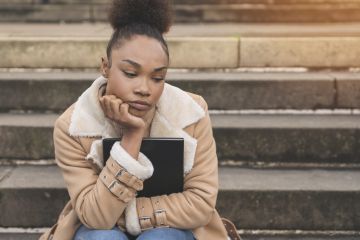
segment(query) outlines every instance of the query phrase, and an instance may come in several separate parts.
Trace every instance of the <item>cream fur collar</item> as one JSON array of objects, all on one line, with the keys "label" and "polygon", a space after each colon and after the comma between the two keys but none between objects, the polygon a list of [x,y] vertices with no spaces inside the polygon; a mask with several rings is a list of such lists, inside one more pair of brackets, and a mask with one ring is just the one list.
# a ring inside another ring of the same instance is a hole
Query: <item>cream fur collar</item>
[{"label": "cream fur collar", "polygon": [[[205,116],[205,112],[200,105],[195,102],[186,92],[172,85],[165,83],[163,92],[157,104],[157,108],[151,126],[150,133],[150,137],[179,137],[184,138],[184,174],[190,172],[193,166],[196,148],[197,144],[197,140],[186,133],[183,129],[187,126],[198,121]],[[103,85],[107,83],[107,79],[101,76],[93,82],[93,83],[79,98],[75,104],[74,110],[71,117],[71,121],[69,129],[70,136],[85,137],[96,137],[100,138],[113,137],[118,137],[121,131],[112,121],[105,117],[98,100],[99,88]],[[104,165],[102,155],[102,146],[101,139],[93,141],[90,152],[86,158],[92,161],[102,169]]]}]

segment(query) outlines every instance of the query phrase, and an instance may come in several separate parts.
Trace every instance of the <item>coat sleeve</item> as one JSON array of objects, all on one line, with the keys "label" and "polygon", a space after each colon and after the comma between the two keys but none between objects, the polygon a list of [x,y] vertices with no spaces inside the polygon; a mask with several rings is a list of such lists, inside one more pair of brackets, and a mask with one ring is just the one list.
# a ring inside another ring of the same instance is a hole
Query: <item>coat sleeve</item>
[{"label": "coat sleeve", "polygon": [[71,201],[72,205],[75,210],[80,221],[87,227],[93,229],[111,229],[116,225],[117,221],[123,213],[129,201],[135,198],[137,191],[142,189],[143,180],[132,174],[124,167],[118,163],[122,161],[137,161],[129,158],[124,149],[112,149],[112,153],[105,166],[100,172],[94,168],[92,163],[84,158],[88,155],[82,146],[79,138],[71,136],[68,134],[69,124],[64,118],[60,117],[55,123],[54,134],[55,157],[57,163],[61,170]]},{"label": "coat sleeve", "polygon": [[194,229],[206,225],[211,219],[214,213],[218,191],[218,161],[216,153],[216,145],[213,136],[212,127],[208,111],[207,102],[200,96],[199,103],[205,111],[206,115],[195,124],[193,137],[197,139],[197,146],[193,169],[185,176],[184,183],[184,191],[179,193],[148,198],[137,198],[136,203],[137,213],[142,231],[154,227],[168,226],[183,229]]}]

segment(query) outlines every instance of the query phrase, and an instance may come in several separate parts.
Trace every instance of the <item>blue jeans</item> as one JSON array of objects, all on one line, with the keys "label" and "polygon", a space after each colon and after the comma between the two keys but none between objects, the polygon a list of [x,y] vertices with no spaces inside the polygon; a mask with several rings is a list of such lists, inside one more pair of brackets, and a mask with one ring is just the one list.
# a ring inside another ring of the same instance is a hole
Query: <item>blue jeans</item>
[{"label": "blue jeans", "polygon": [[132,239],[141,240],[157,240],[161,239],[174,240],[194,240],[195,238],[190,230],[184,230],[173,228],[156,228],[145,231],[138,236],[134,237],[128,234],[121,231],[118,227],[114,227],[113,229],[109,230],[104,230],[88,229],[82,224],[75,233],[74,240],[134,240]]}]

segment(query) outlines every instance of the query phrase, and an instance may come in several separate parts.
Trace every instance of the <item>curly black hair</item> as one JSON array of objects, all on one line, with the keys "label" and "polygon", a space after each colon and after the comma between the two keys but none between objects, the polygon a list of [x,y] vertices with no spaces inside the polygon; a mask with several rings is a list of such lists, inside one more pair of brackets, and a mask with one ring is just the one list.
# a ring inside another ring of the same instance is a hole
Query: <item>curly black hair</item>
[{"label": "curly black hair", "polygon": [[109,21],[114,31],[108,44],[107,49],[107,56],[109,60],[109,67],[111,67],[111,53],[112,49],[120,47],[125,40],[128,40],[135,35],[144,35],[158,40],[162,45],[165,52],[169,59],[169,53],[167,44],[163,37],[163,34],[169,31],[172,21],[172,14],[169,0],[113,0],[109,12]]}]

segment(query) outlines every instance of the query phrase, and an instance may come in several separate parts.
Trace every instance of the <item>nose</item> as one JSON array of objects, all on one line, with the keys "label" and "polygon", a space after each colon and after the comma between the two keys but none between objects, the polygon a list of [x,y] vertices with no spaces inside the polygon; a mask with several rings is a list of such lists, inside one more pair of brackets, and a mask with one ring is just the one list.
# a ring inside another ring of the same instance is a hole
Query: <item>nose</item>
[{"label": "nose", "polygon": [[148,85],[148,81],[146,77],[141,77],[143,78],[139,78],[139,82],[136,88],[135,92],[144,96],[149,96],[150,94],[150,90]]}]

